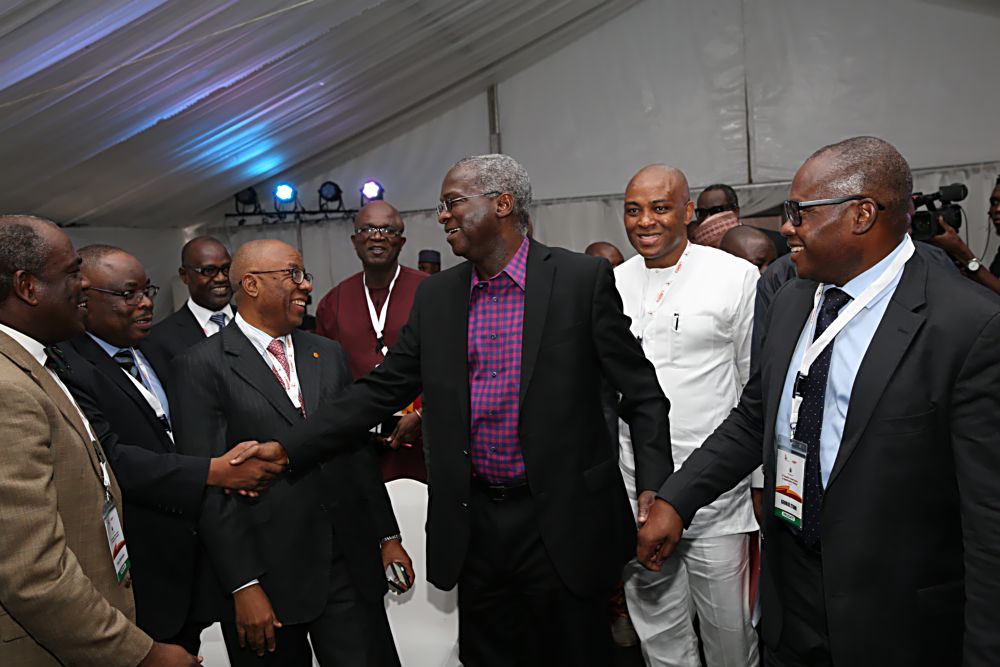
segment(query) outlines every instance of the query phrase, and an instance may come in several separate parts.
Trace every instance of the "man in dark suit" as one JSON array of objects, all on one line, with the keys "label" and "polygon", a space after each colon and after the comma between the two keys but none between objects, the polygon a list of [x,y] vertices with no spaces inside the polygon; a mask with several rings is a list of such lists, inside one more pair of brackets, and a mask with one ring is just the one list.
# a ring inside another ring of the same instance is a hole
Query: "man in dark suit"
[{"label": "man in dark suit", "polygon": [[425,279],[418,290],[410,317],[383,363],[337,398],[324,403],[305,424],[275,434],[279,443],[257,444],[253,454],[290,462],[291,470],[307,470],[337,450],[333,436],[370,426],[409,403],[423,390],[425,441],[433,442],[429,468],[428,579],[443,590],[459,585],[460,653],[465,666],[541,664],[606,665],[613,659],[605,606],[635,540],[634,522],[618,467],[618,450],[605,425],[601,402],[602,376],[622,393],[621,414],[631,426],[637,461],[642,519],[658,485],[672,470],[666,401],[651,367],[629,330],[607,261],[544,246],[525,237],[532,189],[524,168],[506,155],[487,155],[463,159],[448,172],[442,186],[439,219],[454,253],[470,261]]},{"label": "man in dark suit", "polygon": [[[198,530],[209,562],[198,588],[198,617],[221,621],[232,665],[311,665],[310,642],[321,665],[399,665],[382,600],[386,587],[385,566],[400,561],[412,576],[412,570],[372,451],[362,431],[344,435],[348,450],[322,468],[295,470],[256,498],[211,491],[206,493]],[[326,404],[352,379],[340,344],[298,330],[312,284],[297,250],[279,241],[254,241],[241,247],[233,260],[232,279],[240,312],[224,330],[174,359],[174,378],[185,387],[173,404],[179,450],[201,456],[217,456],[229,449],[226,443],[271,436]]]},{"label": "man in dark suit", "polygon": [[174,446],[170,420],[169,390],[162,364],[155,355],[145,353],[141,344],[149,333],[156,285],[152,285],[140,261],[114,245],[91,245],[80,249],[81,269],[89,284],[87,332],[60,345],[69,370],[61,375],[98,435],[121,485],[125,501],[125,525],[132,564],[138,625],[156,640],[179,644],[195,655],[198,651],[200,634],[205,625],[190,618],[198,548],[195,527],[206,485],[235,489],[258,489],[282,470],[280,466],[245,470],[229,464],[230,456],[207,457],[178,455]]},{"label": "man in dark suit", "polygon": [[230,304],[233,294],[229,278],[231,259],[229,252],[221,242],[211,236],[198,236],[184,245],[181,255],[181,265],[178,272],[189,291],[189,298],[185,305],[156,325],[145,343],[145,349],[169,362],[182,351],[221,330],[233,319],[233,310]]},{"label": "man in dark suit", "polygon": [[793,180],[784,228],[800,278],[788,280],[777,292],[767,314],[759,365],[732,414],[663,486],[639,538],[638,558],[655,570],[670,553],[695,512],[763,462],[766,518],[761,593],[763,638],[769,648],[766,664],[777,666],[984,666],[1000,664],[1000,537],[1000,309],[1000,301],[915,250],[907,234],[907,209],[912,180],[907,163],[888,142],[860,136],[820,149],[801,167]]}]

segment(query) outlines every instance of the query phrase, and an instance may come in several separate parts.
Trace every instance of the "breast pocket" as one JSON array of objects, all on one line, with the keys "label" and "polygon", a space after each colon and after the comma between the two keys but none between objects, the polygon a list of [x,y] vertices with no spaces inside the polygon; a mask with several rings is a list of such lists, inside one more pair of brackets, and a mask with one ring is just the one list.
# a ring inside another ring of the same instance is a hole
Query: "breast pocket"
[{"label": "breast pocket", "polygon": [[680,312],[670,312],[660,326],[666,325],[670,358],[676,364],[688,366],[698,366],[706,360],[714,358],[721,348],[725,334],[722,330],[721,324],[713,315],[702,313]]}]

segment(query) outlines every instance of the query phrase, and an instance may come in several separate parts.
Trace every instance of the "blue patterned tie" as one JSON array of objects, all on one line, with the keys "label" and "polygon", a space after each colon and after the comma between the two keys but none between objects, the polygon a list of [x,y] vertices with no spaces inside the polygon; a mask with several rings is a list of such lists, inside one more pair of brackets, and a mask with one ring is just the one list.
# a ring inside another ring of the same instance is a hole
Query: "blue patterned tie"
[{"label": "blue patterned tie", "polygon": [[227,320],[227,315],[222,312],[216,312],[210,316],[209,320],[218,327],[218,331],[220,331],[226,326]]},{"label": "blue patterned tie", "polygon": [[130,348],[123,348],[114,354],[113,359],[123,370],[131,375],[135,379],[140,380],[140,375],[135,363],[135,360]]},{"label": "blue patterned tie", "polygon": [[[809,375],[800,381],[799,388],[802,398],[795,434],[795,438],[808,446],[805,474],[804,504],[802,530],[802,541],[809,546],[815,546],[820,538],[820,522],[823,493],[820,470],[820,439],[823,422],[825,395],[835,338],[815,360],[809,369]],[[840,289],[832,288],[825,292],[817,319],[814,340],[820,336],[836,318],[840,309],[850,301],[851,297]]]}]

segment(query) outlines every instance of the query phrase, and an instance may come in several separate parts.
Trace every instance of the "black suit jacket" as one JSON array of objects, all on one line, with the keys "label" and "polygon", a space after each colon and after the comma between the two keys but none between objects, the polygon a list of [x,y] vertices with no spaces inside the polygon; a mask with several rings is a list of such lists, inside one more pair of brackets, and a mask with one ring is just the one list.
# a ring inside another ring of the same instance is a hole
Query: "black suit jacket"
[{"label": "black suit jacket", "polygon": [[[855,381],[841,446],[823,499],[821,536],[824,592],[833,662],[838,665],[1000,665],[1000,448],[1000,301],[960,276],[916,253],[910,260],[862,362]],[[763,637],[772,648],[780,641],[783,622],[782,598],[794,583],[782,578],[784,555],[766,535],[784,528],[773,514],[775,478],[774,426],[787,368],[811,307],[816,283],[794,278],[779,289],[770,308],[762,342],[760,370],[752,376],[735,410],[659,491],[687,523],[698,509],[737,483],[764,460],[765,539],[761,589]]]},{"label": "black suit jacket", "polygon": [[[60,345],[70,371],[60,374],[89,420],[101,442],[122,489],[124,498],[124,527],[132,565],[138,625],[157,640],[170,639],[179,632],[187,617],[192,594],[198,546],[195,530],[209,467],[208,459],[178,454],[165,429],[147,402],[113,359],[86,333]],[[145,355],[167,392],[169,388],[160,369],[149,355]]]},{"label": "black suit jacket", "polygon": [[[335,539],[361,595],[378,600],[387,588],[381,565],[380,538],[399,532],[368,438],[349,433],[342,454],[320,467],[281,478],[256,500],[210,488],[205,495],[199,527],[207,564],[199,583],[196,616],[204,620],[233,620],[232,591],[258,578],[279,619],[287,625],[309,622],[319,616],[326,603]],[[180,451],[203,456],[219,456],[238,441],[271,438],[280,430],[303,419],[289,399],[267,363],[233,321],[219,334],[206,339],[174,359],[174,377],[184,387],[173,404],[177,443]],[[296,367],[307,411],[313,413],[350,382],[351,376],[339,343],[297,330],[293,335]]]},{"label": "black suit jacket", "polygon": [[153,355],[167,363],[171,362],[177,355],[206,338],[205,334],[194,315],[186,304],[154,326],[148,338],[143,344],[143,349]]},{"label": "black suit jacket", "polygon": [[[545,547],[568,588],[584,596],[608,589],[620,577],[622,564],[634,555],[635,527],[618,464],[617,449],[604,420],[601,399],[602,376],[623,394],[619,407],[622,417],[630,423],[636,452],[639,489],[656,489],[673,469],[667,415],[669,406],[650,365],[630,331],[608,262],[544,245],[532,240],[527,261],[518,434],[526,465],[526,474]],[[427,547],[429,581],[446,590],[458,581],[470,535],[469,499],[472,471],[470,456],[470,399],[467,343],[472,264],[466,263],[427,278],[418,289],[409,319],[384,363],[333,401],[326,402],[306,423],[278,435],[296,469],[325,459],[337,445],[327,436],[370,427],[423,393],[425,441],[433,443],[430,459]]]}]

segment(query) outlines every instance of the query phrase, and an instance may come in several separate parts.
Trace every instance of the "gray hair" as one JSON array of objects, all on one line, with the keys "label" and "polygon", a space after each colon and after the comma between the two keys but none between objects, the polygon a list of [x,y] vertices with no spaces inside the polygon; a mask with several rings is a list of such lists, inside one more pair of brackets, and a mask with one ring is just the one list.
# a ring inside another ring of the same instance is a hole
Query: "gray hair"
[{"label": "gray hair", "polygon": [[888,210],[900,215],[906,215],[913,184],[911,171],[907,162],[894,146],[882,139],[870,136],[861,136],[848,139],[820,148],[809,159],[829,154],[832,161],[833,171],[829,185],[838,194],[845,196],[860,194],[876,198]]},{"label": "gray hair", "polygon": [[530,207],[532,202],[532,191],[529,177],[524,167],[510,156],[503,154],[487,154],[467,157],[460,160],[453,166],[452,170],[462,167],[470,167],[476,171],[476,183],[482,192],[510,193],[514,199],[513,214],[518,223],[518,227],[522,233],[527,231]]},{"label": "gray hair", "polygon": [[126,252],[122,248],[107,244],[95,243],[79,248],[77,252],[81,259],[84,266],[95,264],[99,262],[109,255]]},{"label": "gray hair", "polygon": [[50,243],[40,235],[32,222],[42,219],[29,216],[0,216],[0,302],[5,302],[11,294],[13,287],[13,276],[17,271],[22,270],[37,276],[45,267],[52,248]]}]

